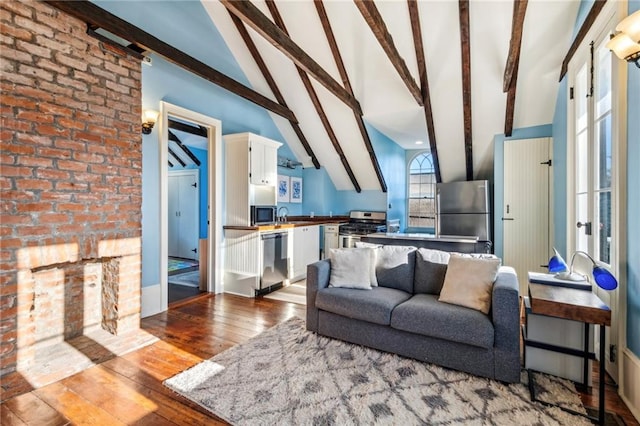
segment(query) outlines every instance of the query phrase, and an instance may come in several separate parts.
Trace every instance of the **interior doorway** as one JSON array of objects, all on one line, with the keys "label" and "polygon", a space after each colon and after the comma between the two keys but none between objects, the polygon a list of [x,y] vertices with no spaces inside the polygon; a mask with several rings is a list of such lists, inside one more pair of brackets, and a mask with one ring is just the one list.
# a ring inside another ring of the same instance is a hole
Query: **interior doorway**
[{"label": "interior doorway", "polygon": [[220,251],[222,235],[221,190],[222,175],[221,148],[222,141],[220,121],[165,102],[161,102],[160,174],[160,311],[166,310],[169,304],[205,292],[218,292],[222,290],[220,266]]},{"label": "interior doorway", "polygon": [[[206,263],[205,253],[199,252],[199,240],[207,238],[206,225],[200,230],[200,204],[208,204],[206,191],[201,194],[200,175],[206,180],[208,169],[206,161],[198,161],[199,164],[194,164],[191,169],[171,170],[177,166],[168,165],[168,257],[168,304],[198,295],[207,288],[200,288],[201,278],[200,263]],[[184,147],[189,152],[199,154],[198,149],[191,147]]]}]

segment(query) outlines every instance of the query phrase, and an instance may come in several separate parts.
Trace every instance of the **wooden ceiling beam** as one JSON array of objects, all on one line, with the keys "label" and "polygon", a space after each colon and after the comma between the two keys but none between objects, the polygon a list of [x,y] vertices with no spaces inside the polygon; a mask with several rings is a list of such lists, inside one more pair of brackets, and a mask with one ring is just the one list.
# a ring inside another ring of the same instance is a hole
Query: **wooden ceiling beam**
[{"label": "wooden ceiling beam", "polygon": [[473,180],[473,164],[472,141],[472,115],[471,92],[471,68],[470,45],[469,0],[459,0],[459,12],[462,64],[462,85],[464,125],[464,141],[466,169],[466,180]]},{"label": "wooden ceiling beam", "polygon": [[515,105],[518,73],[521,50],[521,43],[525,17],[528,0],[514,0],[514,4],[512,22],[512,32],[511,36],[509,54],[505,68],[505,73],[503,83],[503,90],[507,92],[507,98],[505,116],[505,127],[504,132],[507,137],[512,136],[515,110]]},{"label": "wooden ceiling beam", "polygon": [[291,39],[286,32],[276,25],[255,6],[250,1],[240,0],[221,0],[221,2],[226,8],[261,35],[275,47],[288,57],[300,68],[313,77],[329,91],[353,109],[361,113],[361,108],[357,100],[352,96],[303,50],[295,43]]},{"label": "wooden ceiling beam", "polygon": [[559,81],[563,79],[567,72],[569,63],[575,53],[595,21],[597,17],[603,8],[607,0],[595,0],[589,12],[574,39],[562,63]]},{"label": "wooden ceiling beam", "polygon": [[[228,11],[231,18],[245,44],[278,102],[283,106],[288,107],[284,98],[279,88],[257,48],[250,35],[240,18]],[[306,152],[310,157],[313,164],[316,169],[320,169],[320,164],[302,130],[297,122],[289,121],[299,140],[303,146]]]},{"label": "wooden ceiling beam", "polygon": [[513,126],[515,110],[516,89],[517,85],[517,74],[519,66],[519,57],[514,64],[514,70],[515,74],[510,87],[507,92],[507,98],[505,116],[505,124],[504,133],[506,137],[512,136],[513,130]]},{"label": "wooden ceiling beam", "polygon": [[216,70],[155,37],[139,28],[123,20],[87,0],[69,1],[56,1],[46,0],[45,2],[70,15],[83,21],[93,28],[101,28],[147,51],[154,52],[170,62],[186,70],[266,109],[291,121],[298,121],[292,111],[258,93]]},{"label": "wooden ceiling beam", "polygon": [[201,164],[200,160],[196,157],[190,149],[185,145],[182,142],[174,133],[169,130],[168,132],[168,136],[169,140],[174,141],[180,148],[190,159],[192,161],[198,166],[202,165]]},{"label": "wooden ceiling beam", "polygon": [[442,182],[437,151],[437,145],[430,94],[425,56],[418,7],[416,0],[407,0],[408,6],[417,61],[418,66],[421,91],[424,106],[423,107],[427,128],[431,154],[434,166],[435,177],[437,182]]},{"label": "wooden ceiling beam", "polygon": [[194,135],[206,138],[208,137],[208,133],[206,128],[202,126],[196,125],[190,125],[170,118],[168,119],[169,125],[168,123],[169,128],[173,129]]},{"label": "wooden ceiling beam", "polygon": [[519,59],[521,51],[521,45],[526,9],[528,4],[528,0],[514,0],[514,4],[512,22],[512,27],[509,52],[505,69],[503,81],[503,92],[507,92],[511,86],[513,78],[517,78],[517,72],[515,72],[516,64]]},{"label": "wooden ceiling beam", "polygon": [[[345,66],[343,61],[327,14],[323,4],[322,0],[313,0],[321,22],[329,45],[344,86],[349,93],[355,97]],[[383,192],[387,192],[387,186],[378,161],[362,116],[353,110],[355,118],[373,167],[378,179],[381,188]]]},{"label": "wooden ceiling beam", "polygon": [[400,55],[397,49],[380,13],[372,0],[354,0],[355,4],[378,41],[409,91],[419,105],[423,107],[423,99],[421,91],[411,74],[404,60]]},{"label": "wooden ceiling beam", "polygon": [[[329,138],[341,161],[353,185],[357,192],[361,192],[361,188],[351,168],[331,125],[314,88],[305,70],[298,66],[296,66],[301,79],[312,102]],[[266,3],[273,17],[276,26],[289,38],[289,35],[283,20],[274,1],[272,0],[267,0]]]}]

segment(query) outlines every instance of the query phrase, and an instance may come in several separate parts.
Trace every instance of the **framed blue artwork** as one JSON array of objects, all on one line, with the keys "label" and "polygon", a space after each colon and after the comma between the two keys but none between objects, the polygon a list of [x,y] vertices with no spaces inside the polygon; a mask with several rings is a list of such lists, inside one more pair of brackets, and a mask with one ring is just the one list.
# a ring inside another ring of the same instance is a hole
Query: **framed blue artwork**
[{"label": "framed blue artwork", "polygon": [[291,189],[290,190],[290,203],[302,203],[302,178],[298,177],[291,177],[290,180]]},{"label": "framed blue artwork", "polygon": [[282,175],[278,175],[277,184],[277,201],[280,203],[286,203],[290,202],[290,180],[289,176]]}]

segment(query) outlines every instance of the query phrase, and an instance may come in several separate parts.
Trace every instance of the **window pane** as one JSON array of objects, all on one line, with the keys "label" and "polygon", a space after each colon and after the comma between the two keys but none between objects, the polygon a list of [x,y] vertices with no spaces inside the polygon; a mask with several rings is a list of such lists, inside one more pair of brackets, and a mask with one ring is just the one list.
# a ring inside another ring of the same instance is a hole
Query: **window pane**
[{"label": "window pane", "polygon": [[422,153],[415,158],[411,163],[409,169],[409,189],[408,212],[408,227],[426,228],[435,228],[435,207],[434,203],[435,185],[435,175],[430,153]]},{"label": "window pane", "polygon": [[596,256],[596,258],[609,265],[610,261],[611,231],[611,192],[609,191],[599,193],[597,210],[599,215],[599,219],[597,222],[596,236],[599,240],[597,244],[599,252]]},{"label": "window pane", "polygon": [[598,77],[596,82],[597,86],[596,111],[596,117],[600,117],[604,113],[611,109],[611,77],[612,55],[603,43],[598,49],[597,55],[598,67],[597,66]]},{"label": "window pane", "polygon": [[587,124],[587,86],[588,88],[587,79],[587,68],[585,64],[580,70],[576,78],[576,86],[574,96],[577,104],[576,113],[576,133],[586,128]]},{"label": "window pane", "polygon": [[611,114],[607,114],[602,120],[598,122],[598,127],[596,135],[597,139],[596,143],[598,148],[596,155],[598,155],[597,163],[599,169],[596,175],[598,180],[595,184],[595,189],[606,189],[611,187],[612,160],[611,127]]},{"label": "window pane", "polygon": [[576,183],[577,192],[581,193],[588,191],[588,170],[589,166],[588,161],[588,148],[587,133],[583,132],[578,135],[576,147],[576,174],[577,172]]},{"label": "window pane", "polygon": [[[589,216],[588,207],[588,194],[584,193],[585,194],[578,194],[577,197],[576,215],[577,221],[584,223],[588,221]],[[588,237],[585,232],[585,227],[581,227],[581,228],[577,230],[577,245],[576,250],[589,251],[588,242]]]}]

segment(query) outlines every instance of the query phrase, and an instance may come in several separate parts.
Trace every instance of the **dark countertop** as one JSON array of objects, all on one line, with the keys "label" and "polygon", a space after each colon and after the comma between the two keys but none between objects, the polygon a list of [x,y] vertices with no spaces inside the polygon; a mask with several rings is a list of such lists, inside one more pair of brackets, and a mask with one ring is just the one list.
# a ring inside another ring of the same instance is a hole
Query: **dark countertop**
[{"label": "dark countertop", "polygon": [[373,238],[408,240],[424,240],[444,242],[463,243],[478,243],[478,237],[474,236],[436,236],[435,234],[417,233],[373,233],[371,234],[367,234],[366,237]]},{"label": "dark countertop", "polygon": [[308,216],[292,216],[285,222],[279,222],[278,224],[270,225],[248,226],[231,226],[229,225],[223,226],[223,229],[236,230],[251,230],[260,232],[269,231],[274,231],[291,229],[297,227],[311,226],[316,225],[339,224],[345,223],[349,221],[349,217],[337,216],[332,217],[326,216],[316,216],[312,218]]}]

